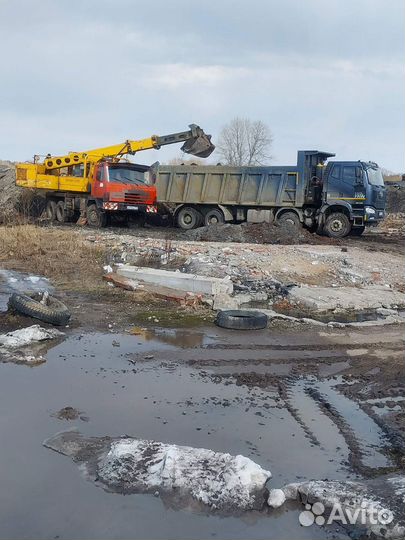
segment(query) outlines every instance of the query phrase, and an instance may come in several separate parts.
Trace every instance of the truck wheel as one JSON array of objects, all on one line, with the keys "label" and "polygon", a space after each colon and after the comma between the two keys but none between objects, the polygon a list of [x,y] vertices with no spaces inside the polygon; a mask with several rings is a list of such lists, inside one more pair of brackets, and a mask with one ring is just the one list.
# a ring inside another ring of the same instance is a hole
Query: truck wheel
[{"label": "truck wheel", "polygon": [[343,213],[337,212],[329,215],[326,219],[324,230],[329,237],[334,238],[342,238],[348,235],[351,229],[351,224],[348,217]]},{"label": "truck wheel", "polygon": [[52,200],[48,200],[46,204],[46,216],[50,221],[54,221],[56,217],[56,202]]},{"label": "truck wheel", "polygon": [[187,230],[196,228],[200,226],[202,222],[202,215],[195,208],[191,207],[182,207],[179,211],[176,218],[178,226],[183,229]]},{"label": "truck wheel", "polygon": [[204,217],[204,222],[205,226],[206,226],[214,224],[221,224],[225,223],[225,219],[223,214],[221,210],[213,208],[207,211]]},{"label": "truck wheel", "polygon": [[99,228],[105,226],[107,222],[106,213],[100,210],[99,210],[95,204],[87,206],[87,213],[86,211],[88,225],[91,227],[95,227]]},{"label": "truck wheel", "polygon": [[56,205],[55,214],[56,220],[61,223],[64,223],[65,221],[65,206],[63,201],[59,201]]},{"label": "truck wheel", "polygon": [[365,230],[365,226],[360,226],[362,227],[356,227],[351,229],[350,235],[353,236],[360,237],[363,233]]},{"label": "truck wheel", "polygon": [[300,226],[300,221],[298,216],[295,212],[287,211],[289,212],[284,212],[277,220],[278,224],[283,225],[291,226],[292,227],[299,228]]}]

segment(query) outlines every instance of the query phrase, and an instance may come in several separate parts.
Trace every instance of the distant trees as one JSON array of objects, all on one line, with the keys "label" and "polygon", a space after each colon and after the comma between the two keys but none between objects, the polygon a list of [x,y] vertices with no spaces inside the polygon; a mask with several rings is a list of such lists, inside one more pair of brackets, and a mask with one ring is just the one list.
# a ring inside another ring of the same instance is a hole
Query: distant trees
[{"label": "distant trees", "polygon": [[223,162],[228,165],[238,166],[255,165],[263,165],[271,159],[270,151],[273,139],[272,134],[268,126],[263,122],[259,120],[253,121],[247,118],[242,118],[236,117],[227,124],[221,130],[216,146],[217,152]]}]

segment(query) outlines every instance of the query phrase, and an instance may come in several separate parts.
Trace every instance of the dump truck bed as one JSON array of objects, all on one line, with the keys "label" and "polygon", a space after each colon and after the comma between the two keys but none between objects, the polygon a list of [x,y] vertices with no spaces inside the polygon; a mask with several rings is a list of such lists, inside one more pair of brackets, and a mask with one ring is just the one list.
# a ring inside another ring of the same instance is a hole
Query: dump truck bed
[{"label": "dump truck bed", "polygon": [[188,166],[159,166],[156,179],[157,195],[158,202],[171,203],[238,205],[243,206],[283,207],[288,206],[300,207],[304,204],[305,188],[305,183],[301,176],[297,167],[241,167],[219,166]]}]

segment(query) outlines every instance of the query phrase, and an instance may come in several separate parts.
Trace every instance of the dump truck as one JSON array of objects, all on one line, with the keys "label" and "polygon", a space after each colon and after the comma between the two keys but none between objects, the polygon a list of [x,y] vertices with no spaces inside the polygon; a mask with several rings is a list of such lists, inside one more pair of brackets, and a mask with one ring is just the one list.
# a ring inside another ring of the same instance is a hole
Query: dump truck
[{"label": "dump truck", "polygon": [[293,166],[277,166],[249,167],[182,165],[178,166],[159,166],[151,177],[157,190],[157,201],[161,211],[171,213],[177,225],[183,229],[190,229],[214,223],[235,222],[277,222],[298,226],[303,225],[313,231],[339,239],[349,234],[361,235],[367,226],[376,224],[385,217],[386,190],[381,171],[376,163],[359,161],[329,161],[335,154],[313,150],[308,151],[298,151],[297,164]]},{"label": "dump truck", "polygon": [[160,136],[155,135],[141,140],[129,140],[115,145],[78,152],[72,152],[59,156],[47,155],[42,161],[35,155],[32,163],[16,163],[16,184],[22,187],[38,190],[44,194],[46,199],[46,217],[51,221],[64,222],[74,220],[79,216],[91,226],[101,227],[107,224],[109,217],[114,216],[122,221],[133,215],[143,215],[156,212],[156,189],[154,185],[147,182],[149,167],[132,163],[124,160],[124,156],[150,149],[158,149],[166,145],[183,142],[182,151],[188,154],[202,158],[208,157],[216,147],[211,143],[211,136],[206,134],[197,124],[190,124],[187,131]]}]

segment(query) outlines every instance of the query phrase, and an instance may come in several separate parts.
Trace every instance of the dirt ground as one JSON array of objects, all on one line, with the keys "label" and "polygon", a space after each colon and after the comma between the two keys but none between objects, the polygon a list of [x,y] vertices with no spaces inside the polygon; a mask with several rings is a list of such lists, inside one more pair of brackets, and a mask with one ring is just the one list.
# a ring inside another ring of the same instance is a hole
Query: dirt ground
[{"label": "dirt ground", "polygon": [[[4,357],[0,406],[13,410],[2,432],[7,440],[4,452],[6,462],[15,453],[16,425],[26,433],[24,445],[32,452],[31,465],[39,469],[45,488],[25,517],[37,537],[59,534],[67,514],[78,516],[63,529],[73,536],[95,537],[110,526],[124,537],[136,523],[148,523],[148,528],[137,529],[137,536],[152,538],[169,533],[178,537],[224,536],[263,538],[348,538],[345,531],[326,530],[307,533],[297,522],[298,506],[269,516],[271,527],[259,515],[219,520],[178,511],[171,502],[134,494],[121,501],[84,482],[61,458],[40,447],[43,440],[72,425],[89,435],[112,436],[130,435],[179,444],[188,444],[247,456],[273,471],[272,487],[301,479],[350,479],[375,478],[390,472],[403,473],[405,466],[405,395],[404,324],[340,328],[273,319],[266,330],[241,333],[219,328],[214,325],[215,313],[205,305],[185,307],[140,291],[126,291],[110,286],[102,278],[103,266],[126,262],[225,277],[229,276],[237,287],[253,289],[259,283],[276,280],[283,286],[298,284],[362,288],[378,284],[397,291],[404,290],[401,220],[358,237],[330,243],[327,239],[295,244],[222,242],[198,242],[173,229],[106,229],[102,231],[68,227],[42,228],[30,253],[3,237],[6,246],[0,265],[3,269],[45,276],[55,288],[54,294],[69,306],[73,316],[61,339],[40,344],[31,354],[41,355],[43,362],[30,366],[14,365]],[[0,313],[2,332],[31,325],[38,321],[4,311]],[[13,484],[12,469],[5,479],[12,507],[25,496]],[[6,503],[3,519],[9,537],[24,533],[19,519],[8,520]],[[62,505],[52,505],[55,474],[61,479],[58,491]],[[87,517],[92,511],[104,528],[98,530]],[[21,407],[18,388],[28,388]],[[53,241],[60,239],[59,258]],[[109,514],[109,526],[102,516]],[[44,264],[49,255],[53,264]],[[52,506],[52,515],[45,509]]]}]

